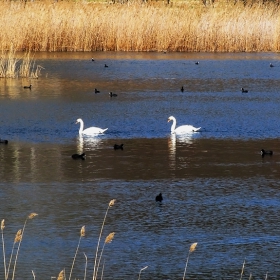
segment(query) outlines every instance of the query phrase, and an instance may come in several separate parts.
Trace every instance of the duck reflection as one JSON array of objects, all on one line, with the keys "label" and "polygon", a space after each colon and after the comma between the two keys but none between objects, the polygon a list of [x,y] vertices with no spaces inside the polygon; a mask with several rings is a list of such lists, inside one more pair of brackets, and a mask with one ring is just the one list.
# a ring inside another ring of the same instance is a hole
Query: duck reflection
[{"label": "duck reflection", "polygon": [[186,144],[189,145],[193,144],[193,139],[194,133],[187,134],[181,135],[176,135],[175,133],[171,133],[169,138],[168,140],[169,158],[169,165],[172,170],[176,169],[176,146],[177,144],[182,145]]}]

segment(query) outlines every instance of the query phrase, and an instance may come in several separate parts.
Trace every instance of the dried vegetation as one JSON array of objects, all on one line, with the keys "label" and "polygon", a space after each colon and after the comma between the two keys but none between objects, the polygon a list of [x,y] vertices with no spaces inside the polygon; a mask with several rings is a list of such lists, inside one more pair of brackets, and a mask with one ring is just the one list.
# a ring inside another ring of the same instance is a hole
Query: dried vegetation
[{"label": "dried vegetation", "polygon": [[183,1],[167,4],[163,1],[151,2],[141,2],[111,3],[85,2],[49,1],[40,1],[25,2],[17,1],[1,2],[0,19],[0,50],[9,50],[12,42],[15,49],[21,51],[154,51],[225,52],[280,51],[280,10],[276,2],[226,2],[222,0],[214,2]]}]

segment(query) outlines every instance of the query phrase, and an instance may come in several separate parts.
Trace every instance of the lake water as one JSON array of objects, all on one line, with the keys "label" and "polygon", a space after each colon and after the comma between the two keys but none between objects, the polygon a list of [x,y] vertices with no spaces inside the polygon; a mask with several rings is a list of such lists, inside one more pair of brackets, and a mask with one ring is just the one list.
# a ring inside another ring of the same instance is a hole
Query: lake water
[{"label": "lake water", "polygon": [[[140,269],[149,266],[141,272],[141,279],[159,280],[182,279],[190,245],[197,241],[196,250],[190,254],[185,279],[240,279],[244,259],[246,265],[241,279],[280,279],[280,186],[279,182],[280,158],[280,54],[266,53],[258,54],[112,53],[44,53],[35,55],[35,63],[44,67],[39,78],[31,81],[32,90],[22,88],[31,82],[27,79],[0,79],[0,138],[9,140],[8,145],[0,144],[0,212],[6,226],[3,232],[7,264],[9,260],[16,231],[21,228],[30,213],[35,212],[39,216],[27,221],[17,261],[15,279],[51,279],[65,268],[67,279],[79,241],[81,226],[86,225],[86,236],[81,239],[71,279],[92,279],[94,260],[100,230],[109,202],[116,198],[115,204],[109,209],[100,243],[100,253],[105,239],[110,232],[116,232],[113,241],[105,245],[99,269],[99,280],[103,269],[103,279],[139,279]],[[176,116],[178,125],[189,124],[202,128],[201,132],[182,137],[170,134],[169,115]],[[83,118],[86,127],[95,126],[108,129],[104,134],[96,137],[78,137],[79,126],[75,123],[77,118]],[[86,160],[72,160],[71,154],[86,152]],[[261,148],[274,151],[273,156],[260,157]],[[4,280],[3,255],[0,259],[0,277]],[[161,204],[155,202],[155,197],[161,192],[164,198]],[[114,144],[124,144],[124,150],[113,150]],[[110,98],[109,91],[119,96]],[[247,89],[248,93],[241,93],[241,87]],[[95,94],[95,87],[101,92]],[[271,62],[276,67],[268,67]]]}]

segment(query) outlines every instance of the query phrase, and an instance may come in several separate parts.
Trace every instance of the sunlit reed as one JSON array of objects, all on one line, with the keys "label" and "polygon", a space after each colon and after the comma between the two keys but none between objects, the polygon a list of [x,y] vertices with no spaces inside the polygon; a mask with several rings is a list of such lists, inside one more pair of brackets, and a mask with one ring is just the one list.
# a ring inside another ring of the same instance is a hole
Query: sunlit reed
[{"label": "sunlit reed", "polygon": [[15,248],[15,244],[16,244],[21,241],[22,235],[22,229],[19,229],[16,234],[14,240],[12,249],[10,257],[8,266],[6,274],[5,279],[8,279],[9,278],[9,274],[10,268],[12,262],[14,249]]},{"label": "sunlit reed", "polygon": [[82,226],[81,230],[80,231],[80,236],[76,250],[75,255],[73,260],[72,265],[69,276],[69,280],[71,279],[72,272],[74,267],[74,265],[78,251],[80,244],[81,238],[85,236],[85,226]]},{"label": "sunlit reed", "polygon": [[148,268],[148,266],[144,266],[146,267],[141,268],[139,272],[138,279],[139,280],[140,280],[141,275],[142,271]]},{"label": "sunlit reed", "polygon": [[144,3],[144,1],[129,1],[125,4],[113,4],[82,1],[47,1],[1,1],[0,18],[1,35],[0,40],[0,50],[8,50],[12,41],[15,50],[50,51],[190,51],[225,52],[280,51],[280,7],[271,2],[249,1],[244,5],[245,1],[212,1],[214,5],[203,5],[208,1],[173,1],[171,6],[162,1]]},{"label": "sunlit reed", "polygon": [[12,43],[9,48],[9,51],[2,51],[0,58],[0,78],[14,78],[21,77],[33,79],[38,78],[41,72],[41,69],[45,69],[43,67],[39,65],[35,65],[34,55],[34,53],[32,58],[30,57],[31,55],[30,51],[27,52],[22,55],[21,52],[19,55],[13,45]]},{"label": "sunlit reed", "polygon": [[[103,253],[104,249],[106,244],[111,243],[114,237],[115,233],[116,232],[113,232],[109,234],[106,238],[103,244],[103,245],[99,258],[96,270],[96,279],[97,277],[99,268]],[[102,273],[103,275],[103,272]]]},{"label": "sunlit reed", "polygon": [[245,267],[245,258],[244,260],[241,271],[240,280],[242,280],[243,275]]},{"label": "sunlit reed", "polygon": [[[19,239],[18,243],[17,252],[15,258],[14,266],[13,269],[12,280],[14,280],[15,276],[15,274],[17,262],[18,257],[21,243],[23,238],[24,231],[28,220],[32,219],[38,215],[39,214],[34,213],[30,213],[32,214],[29,214],[25,221],[23,228],[20,234],[20,236],[18,236],[18,241]],[[17,239],[17,236],[16,237]]]},{"label": "sunlit reed", "polygon": [[100,243],[100,242],[102,235],[105,223],[109,209],[115,204],[116,199],[114,199],[109,202],[106,212],[105,213],[105,214],[101,228],[98,240],[96,251],[94,263],[93,278],[93,280],[96,280],[97,278],[97,274],[98,262],[98,254]]},{"label": "sunlit reed", "polygon": [[65,269],[61,270],[57,278],[57,280],[65,280],[65,271],[64,270]]},{"label": "sunlit reed", "polygon": [[1,222],[1,226],[2,242],[3,258],[4,271],[5,279],[6,279],[7,272],[6,263],[5,245],[4,239],[4,235],[5,221],[3,218]]},{"label": "sunlit reed", "polygon": [[189,249],[188,255],[187,258],[184,272],[183,279],[184,280],[185,278],[187,267],[190,255],[193,251],[195,251],[197,244],[198,243],[192,243]]},{"label": "sunlit reed", "polygon": [[87,256],[84,252],[85,260],[86,260],[85,263],[84,278],[84,280],[86,280],[87,270],[87,262],[88,264],[87,257]]}]

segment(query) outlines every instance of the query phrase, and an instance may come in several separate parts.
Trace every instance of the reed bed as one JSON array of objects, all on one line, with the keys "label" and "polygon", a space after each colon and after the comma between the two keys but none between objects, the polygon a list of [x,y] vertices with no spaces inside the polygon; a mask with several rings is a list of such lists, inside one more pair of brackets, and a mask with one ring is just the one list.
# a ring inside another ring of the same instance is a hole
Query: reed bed
[{"label": "reed bed", "polygon": [[149,3],[137,2],[128,2],[124,4],[111,4],[107,3],[51,1],[43,1],[23,2],[19,1],[1,2],[0,19],[0,50],[8,50],[12,43],[16,50],[21,51],[151,51],[226,52],[256,52],[269,51],[278,52],[280,48],[280,8],[274,4],[251,4],[244,5],[244,2],[215,2],[211,5],[205,5],[201,2],[191,1],[175,2],[168,5],[164,2]]},{"label": "reed bed", "polygon": [[45,69],[43,67],[39,65],[35,66],[34,53],[32,56],[30,50],[26,51],[23,55],[22,57],[22,53],[20,58],[17,53],[12,43],[8,51],[3,51],[2,49],[2,52],[0,56],[0,78],[16,78],[20,77],[37,79],[41,73],[41,69]]}]

